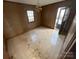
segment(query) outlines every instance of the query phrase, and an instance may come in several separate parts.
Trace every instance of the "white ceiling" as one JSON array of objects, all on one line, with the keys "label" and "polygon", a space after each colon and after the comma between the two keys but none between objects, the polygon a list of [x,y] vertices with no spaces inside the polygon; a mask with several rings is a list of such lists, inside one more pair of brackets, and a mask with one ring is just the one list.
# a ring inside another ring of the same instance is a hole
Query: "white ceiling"
[{"label": "white ceiling", "polygon": [[[38,0],[5,0],[8,1],[17,2],[22,3],[34,5],[37,5],[38,3],[37,4]],[[64,0],[39,0],[39,5],[41,6],[48,5],[49,4],[59,2]]]}]

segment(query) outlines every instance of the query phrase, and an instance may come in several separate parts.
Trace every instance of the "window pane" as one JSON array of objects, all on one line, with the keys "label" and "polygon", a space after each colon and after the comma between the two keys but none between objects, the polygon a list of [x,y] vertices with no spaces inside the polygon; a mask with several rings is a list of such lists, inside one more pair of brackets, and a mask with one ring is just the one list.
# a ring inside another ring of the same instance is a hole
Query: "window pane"
[{"label": "window pane", "polygon": [[30,19],[34,21],[34,17],[29,17],[29,21]]},{"label": "window pane", "polygon": [[34,15],[33,11],[29,11],[28,9],[27,14],[29,22],[33,22],[34,20]]},{"label": "window pane", "polygon": [[67,8],[65,14],[63,21],[65,21],[68,17],[69,16],[70,10],[71,9]]},{"label": "window pane", "polygon": [[65,9],[62,9],[60,15],[58,23],[59,24],[63,23],[62,22],[63,17],[65,12]]}]

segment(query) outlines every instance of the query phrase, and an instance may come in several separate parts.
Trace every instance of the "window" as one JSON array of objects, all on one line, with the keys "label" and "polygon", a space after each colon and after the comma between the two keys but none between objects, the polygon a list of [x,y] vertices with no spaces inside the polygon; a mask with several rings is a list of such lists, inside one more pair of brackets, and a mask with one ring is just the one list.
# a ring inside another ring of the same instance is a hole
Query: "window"
[{"label": "window", "polygon": [[61,9],[60,12],[58,19],[59,18],[58,24],[60,24],[61,26],[62,20],[63,18],[65,13],[65,9]]},{"label": "window", "polygon": [[65,12],[65,8],[63,7],[62,7],[58,9],[57,18],[58,25],[59,24],[63,23],[62,22],[62,20],[64,16]]},{"label": "window", "polygon": [[58,8],[58,10],[56,18],[55,28],[60,28],[62,23],[62,22],[66,21],[67,17],[68,19],[69,13],[69,8],[65,7],[62,7]]},{"label": "window", "polygon": [[31,22],[35,21],[34,20],[34,12],[30,10],[27,10],[28,21]]},{"label": "window", "polygon": [[68,18],[70,11],[69,7],[68,9],[67,7],[66,9],[63,21],[66,21],[67,17]]}]

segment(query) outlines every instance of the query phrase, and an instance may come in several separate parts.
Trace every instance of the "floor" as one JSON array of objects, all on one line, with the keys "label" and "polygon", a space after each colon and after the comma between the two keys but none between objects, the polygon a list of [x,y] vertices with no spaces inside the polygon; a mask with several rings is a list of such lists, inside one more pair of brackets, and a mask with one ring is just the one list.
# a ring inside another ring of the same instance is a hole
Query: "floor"
[{"label": "floor", "polygon": [[58,56],[60,52],[61,47],[63,43],[64,36],[60,35],[59,37],[58,33],[59,31],[55,29],[56,30],[47,28],[41,27],[38,28],[34,29],[21,35],[14,38],[8,40],[8,47],[9,55],[14,57],[12,58],[15,59],[57,59]]}]

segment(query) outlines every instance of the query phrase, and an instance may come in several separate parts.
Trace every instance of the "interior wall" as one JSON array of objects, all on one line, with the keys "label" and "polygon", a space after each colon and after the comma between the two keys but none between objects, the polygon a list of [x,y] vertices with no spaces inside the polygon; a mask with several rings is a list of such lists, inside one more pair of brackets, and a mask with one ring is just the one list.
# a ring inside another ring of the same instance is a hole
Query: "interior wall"
[{"label": "interior wall", "polygon": [[5,38],[3,38],[3,59],[10,59],[7,48],[7,42]]},{"label": "interior wall", "polygon": [[[35,6],[31,5],[22,4],[13,2],[4,1],[3,5],[4,11],[3,9],[3,14],[4,20],[3,21],[4,25],[3,23],[4,37],[7,39],[12,38],[16,36],[26,32],[30,30],[39,26],[40,26],[40,16],[38,19],[38,12],[35,11]],[[31,23],[28,22],[28,20],[26,12],[28,10],[34,10],[35,21]]]},{"label": "interior wall", "polygon": [[[42,25],[53,29],[55,24],[56,17],[57,13],[59,7],[65,7],[63,6],[68,7],[71,9],[73,7],[74,7],[74,4],[72,4],[72,0],[65,0],[66,1],[59,2],[52,4],[47,5],[42,7],[42,16],[41,14],[42,18],[41,20],[42,24],[41,22]],[[73,15],[75,11],[73,10],[76,8],[73,8],[71,11],[72,16],[71,14],[70,19],[72,18],[73,20]],[[74,1],[76,0],[73,0]]]},{"label": "interior wall", "polygon": [[5,47],[4,45],[3,47],[3,59],[10,59],[8,52]]}]

